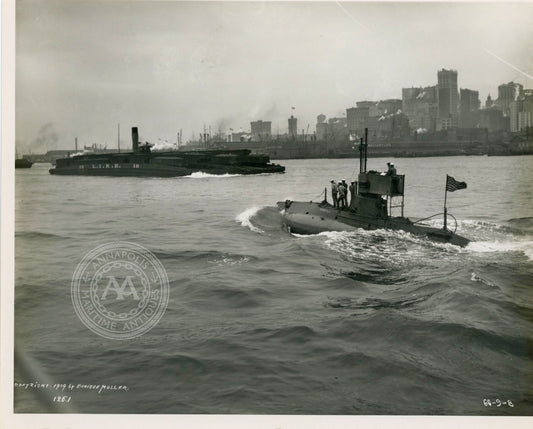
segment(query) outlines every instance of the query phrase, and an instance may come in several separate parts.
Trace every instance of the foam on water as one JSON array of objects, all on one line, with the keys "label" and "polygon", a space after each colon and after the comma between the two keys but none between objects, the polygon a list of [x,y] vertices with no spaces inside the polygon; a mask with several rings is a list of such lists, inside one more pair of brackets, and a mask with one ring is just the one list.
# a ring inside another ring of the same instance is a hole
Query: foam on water
[{"label": "foam on water", "polygon": [[239,265],[250,261],[251,259],[250,257],[246,256],[240,256],[240,257],[233,255],[224,255],[219,258],[213,261],[210,261],[210,263],[214,263],[220,266],[227,265]]},{"label": "foam on water", "polygon": [[515,252],[522,252],[531,262],[533,259],[533,241],[531,236],[525,231],[510,226],[487,222],[474,220],[461,220],[460,226],[472,240],[466,248],[469,252],[482,253]]},{"label": "foam on water", "polygon": [[244,211],[236,216],[235,220],[245,227],[249,228],[252,232],[263,233],[265,232],[263,230],[253,225],[251,221],[252,218],[258,214],[256,213],[264,207],[258,206],[253,207],[249,208]]},{"label": "foam on water", "polygon": [[326,238],[324,245],[330,249],[357,260],[381,261],[385,263],[400,266],[406,263],[413,263],[420,260],[426,260],[430,254],[437,258],[443,254],[456,255],[464,251],[460,247],[445,243],[437,243],[423,237],[419,237],[404,231],[399,230],[395,231],[382,229],[372,230],[360,229],[356,231],[346,232],[329,231],[317,234]]},{"label": "foam on water", "polygon": [[215,174],[206,173],[201,171],[197,172],[195,172],[187,176],[183,176],[186,178],[200,179],[207,178],[224,178],[241,176],[243,175],[237,174],[230,174],[228,173],[219,175]]},{"label": "foam on water", "polygon": [[529,240],[515,240],[493,241],[475,241],[470,243],[467,247],[468,250],[479,253],[515,252],[522,252],[527,257],[529,261],[533,261],[533,241]]},{"label": "foam on water", "polygon": [[476,282],[482,283],[489,286],[495,286],[494,283],[491,282],[485,279],[474,272],[472,272],[471,275],[471,281]]}]

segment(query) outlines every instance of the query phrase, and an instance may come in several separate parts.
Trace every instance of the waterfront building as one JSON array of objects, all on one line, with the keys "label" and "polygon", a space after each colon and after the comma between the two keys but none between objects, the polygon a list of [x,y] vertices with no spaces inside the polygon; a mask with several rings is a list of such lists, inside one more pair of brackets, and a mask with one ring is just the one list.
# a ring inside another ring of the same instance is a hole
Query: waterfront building
[{"label": "waterfront building", "polygon": [[251,133],[253,141],[266,141],[271,140],[271,121],[265,121],[259,120],[251,122]]},{"label": "waterfront building", "polygon": [[347,129],[350,134],[355,135],[362,136],[365,128],[375,128],[375,120],[371,121],[370,118],[370,108],[375,109],[377,102],[373,101],[356,101],[356,107],[353,107],[346,109],[346,113]]},{"label": "waterfront building", "polygon": [[519,132],[521,128],[519,122],[519,117],[523,110],[524,103],[523,99],[519,99],[512,101],[509,105],[509,112],[510,132]]},{"label": "waterfront building", "polygon": [[[529,128],[533,127],[533,89],[527,89],[522,91],[522,95],[517,101],[511,104],[511,131],[519,132],[523,132]],[[515,117],[513,114],[513,106],[516,110],[516,123],[515,121]],[[513,130],[513,124],[517,124],[515,130]]]},{"label": "waterfront building", "polygon": [[436,125],[438,112],[437,86],[429,86],[427,87],[420,87],[402,88],[402,111],[407,116],[411,130],[416,131],[434,133],[436,129]]},{"label": "waterfront building", "polygon": [[297,118],[295,118],[292,114],[291,116],[288,120],[288,124],[289,136],[293,138],[296,138],[298,133],[297,124]]},{"label": "waterfront building", "polygon": [[523,94],[523,87],[521,84],[510,82],[506,84],[502,84],[498,86],[498,98],[496,101],[496,103],[499,108],[506,116],[510,116],[510,107],[511,103],[519,99]]},{"label": "waterfront building", "polygon": [[458,127],[458,117],[459,97],[457,80],[458,76],[457,71],[443,69],[438,72],[438,113],[437,130],[453,128]]},{"label": "waterfront building", "polygon": [[398,139],[404,139],[410,137],[410,129],[408,117],[399,108],[396,112],[383,115],[377,118],[375,129],[373,129],[373,135],[377,141],[382,140],[386,140],[388,141]]},{"label": "waterfront building", "polygon": [[479,120],[479,124],[481,128],[486,128],[489,132],[500,131],[506,129],[506,121],[504,117],[503,112],[499,109],[494,106],[493,107],[482,109],[479,112],[480,115]]},{"label": "waterfront building", "polygon": [[368,125],[369,109],[368,107],[352,107],[347,109],[346,108],[346,113],[348,130],[350,134],[358,135],[362,135],[366,126]]},{"label": "waterfront building", "polygon": [[369,106],[369,117],[380,117],[384,115],[389,115],[395,113],[402,109],[402,99],[389,99],[387,100],[382,100],[374,104]]},{"label": "waterfront building", "polygon": [[327,120],[327,137],[332,140],[345,140],[348,136],[347,118],[343,117],[334,117]]},{"label": "waterfront building", "polygon": [[242,142],[248,142],[252,140],[252,135],[249,133],[242,131],[236,132],[238,133],[233,132],[230,134],[230,138],[229,141],[233,143]]},{"label": "waterfront building", "polygon": [[321,114],[317,116],[316,132],[316,136],[317,140],[324,140],[326,136],[327,132],[327,129],[326,116],[322,114]]},{"label": "waterfront building", "polygon": [[403,105],[403,101],[399,99],[390,99],[378,101],[365,101],[357,102],[356,107],[348,108],[346,117],[347,129],[352,138],[361,138],[364,134],[364,129],[368,128],[369,135],[376,140],[389,140],[394,138],[405,137],[409,137],[409,121],[406,115],[402,111]]},{"label": "waterfront building", "polygon": [[478,112],[480,107],[479,92],[474,90],[466,89],[460,89],[460,114],[459,121],[460,127],[465,128],[475,128],[478,124],[479,116]]}]

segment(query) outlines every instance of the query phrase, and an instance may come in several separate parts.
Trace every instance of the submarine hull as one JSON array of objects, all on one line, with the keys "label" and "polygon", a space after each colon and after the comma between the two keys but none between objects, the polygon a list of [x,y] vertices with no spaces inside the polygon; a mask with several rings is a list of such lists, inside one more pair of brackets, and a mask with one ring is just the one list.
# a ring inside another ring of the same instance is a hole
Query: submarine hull
[{"label": "submarine hull", "polygon": [[278,207],[281,211],[285,224],[292,233],[303,234],[315,234],[327,231],[355,231],[360,228],[368,230],[382,229],[399,230],[405,231],[418,236],[426,237],[433,241],[451,244],[464,247],[471,241],[451,231],[413,223],[409,219],[401,217],[389,217],[385,216],[382,218],[359,215],[352,210],[338,210],[328,203],[282,201],[277,203]]}]

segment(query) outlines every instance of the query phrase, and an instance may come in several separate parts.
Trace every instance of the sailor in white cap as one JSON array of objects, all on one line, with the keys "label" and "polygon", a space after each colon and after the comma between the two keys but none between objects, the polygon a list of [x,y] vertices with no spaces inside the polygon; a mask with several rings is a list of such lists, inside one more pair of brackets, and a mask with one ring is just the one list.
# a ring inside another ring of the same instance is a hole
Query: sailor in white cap
[{"label": "sailor in white cap", "polygon": [[397,172],[396,171],[396,167],[395,169],[394,163],[387,162],[388,169],[387,171],[387,175],[392,176],[396,176]]}]

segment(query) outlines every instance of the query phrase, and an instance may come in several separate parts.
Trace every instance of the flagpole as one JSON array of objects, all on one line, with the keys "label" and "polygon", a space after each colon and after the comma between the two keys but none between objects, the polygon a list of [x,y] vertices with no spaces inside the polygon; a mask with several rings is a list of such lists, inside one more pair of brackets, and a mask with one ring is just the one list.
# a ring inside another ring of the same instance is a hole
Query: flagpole
[{"label": "flagpole", "polygon": [[446,175],[445,195],[444,204],[444,225],[443,229],[446,230],[447,228],[447,209],[446,205],[447,197],[447,189],[448,179],[448,175]]}]

